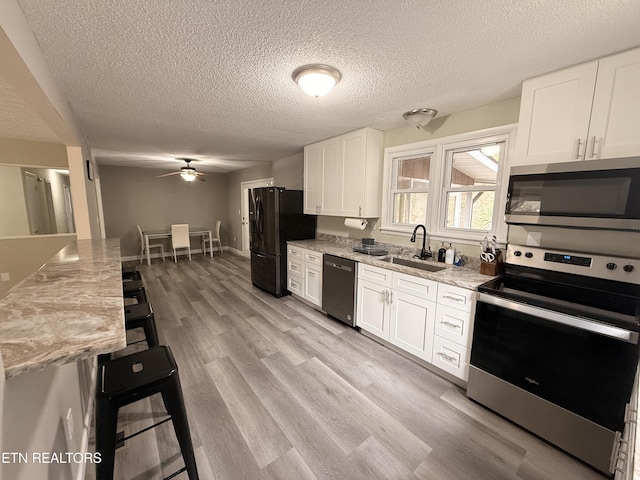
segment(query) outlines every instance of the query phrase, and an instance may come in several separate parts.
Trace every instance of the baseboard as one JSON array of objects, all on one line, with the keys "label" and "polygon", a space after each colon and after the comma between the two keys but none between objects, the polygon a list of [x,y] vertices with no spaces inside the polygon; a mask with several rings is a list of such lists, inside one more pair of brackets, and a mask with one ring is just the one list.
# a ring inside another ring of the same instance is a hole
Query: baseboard
[{"label": "baseboard", "polygon": [[[121,259],[122,262],[129,261],[139,261],[139,255],[135,255],[133,256],[122,256]],[[238,254],[242,256],[242,253],[234,248],[223,246],[223,252],[228,250]],[[162,255],[158,253],[152,253],[150,256],[151,259],[162,259]],[[191,249],[192,256],[194,254],[202,254],[204,250],[200,249]],[[165,253],[165,259],[173,259],[172,253]],[[216,252],[214,249],[214,255]]]}]

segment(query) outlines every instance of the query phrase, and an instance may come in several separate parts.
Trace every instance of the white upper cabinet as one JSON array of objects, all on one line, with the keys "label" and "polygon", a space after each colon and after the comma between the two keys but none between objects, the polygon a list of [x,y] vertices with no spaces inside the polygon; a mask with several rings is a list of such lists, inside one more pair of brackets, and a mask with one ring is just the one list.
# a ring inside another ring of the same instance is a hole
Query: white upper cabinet
[{"label": "white upper cabinet", "polygon": [[639,133],[640,123],[640,48],[632,50],[600,60],[592,110],[588,141],[587,159],[623,157],[640,155],[640,137]]},{"label": "white upper cabinet", "polygon": [[640,92],[636,85],[640,85],[640,48],[629,51],[525,81],[523,85],[515,154],[510,163],[514,165],[540,164],[614,157],[640,155],[640,138],[637,134],[637,126],[640,121]]},{"label": "white upper cabinet", "polygon": [[369,128],[366,128],[307,146],[304,150],[304,213],[333,216],[372,218],[380,216],[383,132]]}]

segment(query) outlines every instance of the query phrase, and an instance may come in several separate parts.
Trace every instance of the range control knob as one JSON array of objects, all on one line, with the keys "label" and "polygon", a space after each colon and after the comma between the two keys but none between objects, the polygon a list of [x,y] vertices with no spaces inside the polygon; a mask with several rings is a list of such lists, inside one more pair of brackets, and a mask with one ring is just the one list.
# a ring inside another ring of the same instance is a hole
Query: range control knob
[{"label": "range control knob", "polygon": [[522,255],[522,252],[518,250],[517,250],[515,251],[514,252],[514,256],[518,257]]},{"label": "range control knob", "polygon": [[610,270],[615,270],[617,267],[616,263],[610,262],[606,264],[606,268]]},{"label": "range control knob", "polygon": [[526,258],[531,258],[533,257],[533,253],[531,252],[526,252],[525,255]]},{"label": "range control knob", "polygon": [[633,271],[634,270],[634,266],[629,264],[627,266],[626,264],[623,268],[624,271],[629,273]]}]

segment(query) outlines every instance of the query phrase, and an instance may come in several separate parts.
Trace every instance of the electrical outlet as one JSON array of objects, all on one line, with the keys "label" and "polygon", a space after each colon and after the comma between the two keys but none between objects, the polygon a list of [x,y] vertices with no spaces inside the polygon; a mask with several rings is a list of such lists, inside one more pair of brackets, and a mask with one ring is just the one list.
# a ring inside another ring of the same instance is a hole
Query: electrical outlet
[{"label": "electrical outlet", "polygon": [[6,282],[4,281],[10,281],[10,274],[7,272],[3,272],[1,273],[0,274],[0,281]]},{"label": "electrical outlet", "polygon": [[233,239],[234,243],[236,240],[236,236],[234,236]]}]

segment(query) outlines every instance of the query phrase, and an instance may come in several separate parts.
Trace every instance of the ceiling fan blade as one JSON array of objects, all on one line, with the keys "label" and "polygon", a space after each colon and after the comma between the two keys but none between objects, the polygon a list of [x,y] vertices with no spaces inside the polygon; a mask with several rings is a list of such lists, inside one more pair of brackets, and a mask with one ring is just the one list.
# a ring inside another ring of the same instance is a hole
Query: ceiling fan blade
[{"label": "ceiling fan blade", "polygon": [[181,173],[182,172],[172,172],[174,173],[170,173],[157,176],[156,178],[167,177],[165,176],[177,175]]}]

